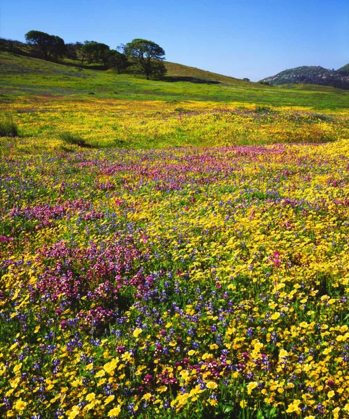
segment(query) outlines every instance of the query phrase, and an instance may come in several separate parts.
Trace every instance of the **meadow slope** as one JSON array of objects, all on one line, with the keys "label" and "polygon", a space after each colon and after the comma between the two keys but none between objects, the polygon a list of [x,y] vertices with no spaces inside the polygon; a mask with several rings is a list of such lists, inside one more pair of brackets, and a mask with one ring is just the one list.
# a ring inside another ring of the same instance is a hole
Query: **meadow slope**
[{"label": "meadow slope", "polygon": [[[106,71],[85,69],[81,71],[73,66],[54,63],[1,52],[0,108],[3,113],[10,114],[19,126],[20,137],[9,141],[5,139],[0,140],[1,153],[30,153],[68,149],[61,139],[61,134],[66,132],[83,137],[93,147],[160,148],[172,146],[217,146],[247,144],[297,142],[317,142],[332,141],[338,138],[348,138],[348,115],[349,93],[343,90],[324,87],[281,88],[266,86],[217,75],[188,67],[168,63],[169,71],[168,79],[161,81],[149,81],[129,75]],[[173,81],[185,79],[190,81]]]}]

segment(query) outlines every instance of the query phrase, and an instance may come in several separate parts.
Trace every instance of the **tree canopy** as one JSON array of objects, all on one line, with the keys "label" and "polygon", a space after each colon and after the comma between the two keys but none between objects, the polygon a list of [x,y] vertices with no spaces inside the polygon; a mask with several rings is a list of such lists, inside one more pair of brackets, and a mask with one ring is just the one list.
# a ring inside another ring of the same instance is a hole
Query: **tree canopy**
[{"label": "tree canopy", "polygon": [[115,50],[110,50],[109,54],[108,63],[108,67],[111,68],[115,68],[119,74],[129,66],[129,62],[125,54]]},{"label": "tree canopy", "polygon": [[58,36],[54,35],[50,35],[44,32],[33,30],[25,34],[25,38],[28,44],[34,45],[38,47],[44,59],[46,60],[50,58],[55,57],[55,58],[60,57],[64,55],[66,51],[66,47],[63,39]]},{"label": "tree canopy", "polygon": [[110,47],[106,44],[93,41],[85,41],[84,45],[82,45],[81,49],[83,54],[85,55],[90,63],[95,62],[93,63],[103,64],[106,68],[108,63],[109,57]]},{"label": "tree canopy", "polygon": [[65,56],[71,60],[80,60],[82,66],[85,60],[91,63],[103,65],[104,69],[115,68],[119,74],[129,68],[135,72],[144,74],[148,80],[150,77],[161,78],[167,71],[163,61],[165,58],[165,51],[157,44],[151,41],[143,39],[134,39],[125,45],[122,45],[114,50],[104,43],[93,41],[78,42],[65,44],[64,40],[58,36],[35,30],[31,30],[24,35],[28,44],[32,45],[36,56],[40,56],[46,60]]},{"label": "tree canopy", "polygon": [[145,75],[148,80],[150,76],[160,77],[166,73],[166,68],[162,62],[165,58],[165,51],[157,44],[151,41],[142,39],[135,39],[122,47],[125,54],[127,58],[132,59],[134,69],[141,71]]}]

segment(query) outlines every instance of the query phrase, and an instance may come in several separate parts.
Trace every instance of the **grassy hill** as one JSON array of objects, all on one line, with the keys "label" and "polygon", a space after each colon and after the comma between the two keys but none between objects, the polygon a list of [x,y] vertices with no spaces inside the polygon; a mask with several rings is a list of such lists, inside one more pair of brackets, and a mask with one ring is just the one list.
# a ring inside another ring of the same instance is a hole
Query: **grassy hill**
[{"label": "grassy hill", "polygon": [[237,102],[275,106],[303,106],[321,109],[348,108],[348,91],[337,91],[312,88],[312,95],[306,91],[302,92],[292,87],[286,90],[241,80],[208,72],[194,68],[172,63],[166,63],[169,72],[166,79],[159,81],[148,81],[141,77],[128,74],[118,74],[112,70],[105,71],[86,68],[81,69],[72,63],[56,63],[8,52],[0,52],[0,97],[3,102],[12,102],[16,96],[39,96],[66,97],[85,98],[92,96],[102,98],[134,100],[162,100],[174,102],[186,100],[222,102],[228,103]]},{"label": "grassy hill", "polygon": [[206,82],[210,84],[220,83],[229,84],[233,84],[250,85],[250,83],[235,78],[214,73],[207,71],[202,70],[194,67],[187,66],[180,64],[168,62],[164,62],[165,66],[167,70],[167,75],[166,79],[176,81],[186,81],[196,83],[202,83]]},{"label": "grassy hill", "polygon": [[[156,81],[129,74],[118,74],[114,71],[86,67],[81,69],[73,62],[54,63],[29,56],[24,51],[17,53],[2,51],[0,55],[0,111],[17,124],[20,138],[9,141],[0,137],[0,152],[7,154],[40,152],[58,150],[71,150],[84,143],[78,139],[82,137],[87,145],[99,147],[142,148],[274,143],[279,142],[322,142],[348,137],[348,121],[349,91],[331,87],[310,85],[272,86],[249,82],[174,63],[166,63],[168,74],[162,81]],[[68,144],[66,138],[78,137]]]},{"label": "grassy hill", "polygon": [[295,84],[310,84],[330,86],[345,89],[349,89],[349,73],[348,75],[344,72],[329,70],[319,66],[302,66],[295,68],[286,70],[279,73],[274,76],[263,79],[264,82],[267,82],[273,85],[279,85],[286,84],[290,85]]},{"label": "grassy hill", "polygon": [[[246,82],[238,79],[210,72],[196,68],[170,62],[164,62],[167,72],[165,80],[174,82],[185,81],[195,83],[204,83],[213,84],[217,83],[234,84],[239,83],[246,84]],[[34,51],[27,44],[17,41],[12,41],[0,38],[0,51],[12,53],[10,55],[23,56],[34,58],[40,58],[35,56]],[[75,60],[64,57],[58,60],[58,63],[68,66],[85,69],[101,70],[101,71],[105,70],[103,65],[90,64],[86,61],[82,64],[79,60]],[[49,66],[45,66],[45,61],[40,59],[39,65],[28,65],[28,62],[22,61],[21,62],[26,72],[31,69],[40,73],[50,68],[50,66],[53,71],[52,62],[46,62]],[[13,62],[7,66],[8,71],[13,72]],[[130,74],[127,70],[123,73]]]}]

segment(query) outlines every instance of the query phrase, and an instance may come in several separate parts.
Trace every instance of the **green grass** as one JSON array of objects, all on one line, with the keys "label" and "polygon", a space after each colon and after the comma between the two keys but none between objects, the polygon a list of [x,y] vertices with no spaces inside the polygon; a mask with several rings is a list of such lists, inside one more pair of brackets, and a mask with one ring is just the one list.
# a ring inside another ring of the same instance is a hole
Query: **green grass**
[{"label": "green grass", "polygon": [[349,107],[349,92],[344,90],[314,86],[303,86],[271,87],[222,76],[189,67],[166,62],[169,71],[166,79],[162,81],[148,81],[142,78],[126,74],[119,75],[113,71],[101,71],[85,69],[79,71],[72,62],[68,65],[49,62],[25,56],[16,55],[8,52],[0,52],[1,65],[0,70],[0,102],[9,102],[18,100],[18,96],[30,97],[35,96],[72,97],[82,100],[89,100],[91,94],[98,98],[105,98],[127,100],[158,100],[170,102],[182,102],[187,100],[204,101],[210,101],[220,103],[243,102],[248,104],[255,103],[274,106],[301,106],[316,109],[345,109]]}]

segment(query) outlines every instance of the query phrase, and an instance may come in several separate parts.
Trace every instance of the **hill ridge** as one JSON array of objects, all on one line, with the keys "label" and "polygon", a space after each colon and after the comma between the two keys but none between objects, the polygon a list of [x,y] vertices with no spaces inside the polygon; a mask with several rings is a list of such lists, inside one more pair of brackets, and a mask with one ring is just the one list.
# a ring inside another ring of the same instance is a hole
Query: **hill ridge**
[{"label": "hill ridge", "polygon": [[279,72],[275,75],[263,79],[262,82],[270,83],[271,85],[294,84],[312,84],[330,86],[345,89],[349,89],[349,64],[338,70],[330,70],[320,66],[301,66]]}]

